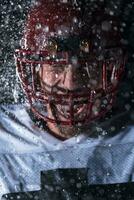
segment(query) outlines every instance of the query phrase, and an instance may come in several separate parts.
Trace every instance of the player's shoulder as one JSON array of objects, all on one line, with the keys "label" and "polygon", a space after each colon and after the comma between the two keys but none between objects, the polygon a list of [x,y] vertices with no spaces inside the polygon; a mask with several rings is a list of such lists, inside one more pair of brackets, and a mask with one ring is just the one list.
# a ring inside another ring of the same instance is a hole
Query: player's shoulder
[{"label": "player's shoulder", "polygon": [[[40,143],[39,139],[40,134],[39,129],[37,131],[34,127],[34,125],[31,119],[27,109],[28,109],[26,105],[1,105],[0,108],[0,153],[11,152],[13,151],[18,152],[33,151],[33,149],[38,151],[37,147],[39,146],[38,143]],[[6,149],[5,147],[6,145]]]},{"label": "player's shoulder", "polygon": [[10,127],[12,128],[16,126],[16,129],[19,125],[20,127],[24,125],[28,127],[31,125],[31,121],[28,110],[29,109],[27,105],[19,104],[13,104],[11,105],[0,105],[0,122],[1,126],[6,127],[6,128]]},{"label": "player's shoulder", "polygon": [[50,135],[46,130],[41,128],[36,125],[32,119],[29,106],[25,104],[23,105],[17,104],[13,104],[15,105],[1,105],[0,108],[0,153],[13,152],[22,153],[26,153],[28,152],[33,154],[35,152],[43,152],[47,150],[45,149],[55,149],[55,144],[60,143],[58,139],[54,138],[54,136]]},{"label": "player's shoulder", "polygon": [[125,144],[134,142],[134,112],[132,109],[128,111],[124,110],[117,113],[103,123],[102,126],[101,126],[105,136],[104,137],[104,142],[113,144],[117,145],[121,144]]},{"label": "player's shoulder", "polygon": [[0,112],[1,116],[8,116],[12,114],[13,115],[22,115],[27,113],[28,106],[24,104],[3,104],[5,105],[0,105]]},{"label": "player's shoulder", "polygon": [[103,142],[105,145],[109,145],[112,146],[110,145],[117,146],[122,146],[130,144],[134,144],[134,125],[129,125],[125,127],[124,127],[118,132],[116,134],[107,136],[103,141]]}]

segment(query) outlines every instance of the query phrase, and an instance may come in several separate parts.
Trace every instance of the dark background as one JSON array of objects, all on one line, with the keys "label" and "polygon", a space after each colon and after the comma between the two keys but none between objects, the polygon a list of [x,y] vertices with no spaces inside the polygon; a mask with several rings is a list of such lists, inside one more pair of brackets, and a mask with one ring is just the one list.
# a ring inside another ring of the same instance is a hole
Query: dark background
[{"label": "dark background", "polygon": [[[15,102],[17,97],[17,93],[20,93],[20,87],[19,89],[17,82],[16,73],[14,61],[14,52],[15,48],[17,48],[19,44],[19,41],[22,35],[22,30],[24,25],[24,21],[26,17],[27,11],[31,4],[31,1],[27,0],[0,0],[0,103],[13,103]],[[15,88],[18,87],[17,89]],[[14,93],[17,92],[16,94]]]}]

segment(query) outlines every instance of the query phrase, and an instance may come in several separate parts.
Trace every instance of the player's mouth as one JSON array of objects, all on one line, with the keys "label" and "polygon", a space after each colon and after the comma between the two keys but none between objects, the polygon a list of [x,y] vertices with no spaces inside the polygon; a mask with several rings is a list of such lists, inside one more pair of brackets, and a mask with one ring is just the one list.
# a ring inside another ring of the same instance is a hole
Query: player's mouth
[{"label": "player's mouth", "polygon": [[76,102],[74,102],[74,105],[70,106],[72,105],[57,105],[56,108],[58,116],[60,116],[66,119],[70,119],[72,116],[74,119],[78,119],[76,120],[83,118],[86,114],[87,113],[88,101],[89,100],[85,99],[81,100],[83,99],[80,100]]}]

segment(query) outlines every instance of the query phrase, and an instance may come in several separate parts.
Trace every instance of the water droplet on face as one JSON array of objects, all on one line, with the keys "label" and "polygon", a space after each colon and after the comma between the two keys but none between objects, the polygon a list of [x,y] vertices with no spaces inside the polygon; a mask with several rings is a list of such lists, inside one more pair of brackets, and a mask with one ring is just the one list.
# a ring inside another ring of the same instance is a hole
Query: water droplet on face
[{"label": "water droplet on face", "polygon": [[81,183],[77,183],[76,186],[77,188],[81,188],[82,186],[82,184]]},{"label": "water droplet on face", "polygon": [[55,74],[55,77],[58,78],[58,74]]},{"label": "water droplet on face", "polygon": [[92,111],[95,116],[97,116],[99,113],[98,109],[95,105],[92,107]]},{"label": "water droplet on face", "polygon": [[36,96],[40,96],[40,92],[36,92]]},{"label": "water droplet on face", "polygon": [[28,90],[31,90],[32,89],[30,85],[28,85]]},{"label": "water droplet on face", "polygon": [[40,68],[40,64],[39,63],[35,69],[36,72],[39,72]]},{"label": "water droplet on face", "polygon": [[50,36],[53,37],[54,37],[55,33],[54,32],[50,32]]},{"label": "water droplet on face", "polygon": [[71,63],[74,65],[77,65],[78,64],[78,60],[77,56],[73,56],[71,59]]}]

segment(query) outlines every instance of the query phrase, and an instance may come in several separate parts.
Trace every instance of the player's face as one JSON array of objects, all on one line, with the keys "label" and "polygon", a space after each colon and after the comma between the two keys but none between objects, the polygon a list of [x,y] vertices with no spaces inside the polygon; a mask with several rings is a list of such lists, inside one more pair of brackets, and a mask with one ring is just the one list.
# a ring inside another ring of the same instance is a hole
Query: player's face
[{"label": "player's face", "polygon": [[[101,77],[99,72],[97,68],[98,66],[94,64],[94,66],[88,68],[88,73],[86,68],[81,65],[80,64],[76,55],[67,55],[70,56],[69,61],[67,65],[56,65],[44,64],[40,69],[39,75],[42,89],[50,93],[52,92],[56,92],[58,94],[68,94],[66,93],[70,91],[75,93],[74,94],[83,90],[86,88],[95,89],[99,87]],[[81,124],[81,128],[75,125],[69,126],[64,126],[64,125],[47,122],[48,125],[51,130],[56,134],[64,136],[68,138],[80,132],[81,132],[83,128],[84,130],[88,127]],[[62,121],[66,120],[67,109],[69,109],[64,105],[54,105],[54,107],[52,107],[49,103],[47,106],[48,117],[53,118],[57,117],[60,121]],[[75,113],[75,119],[79,120],[83,118],[84,113],[86,113],[85,106],[82,105],[84,104],[79,104],[81,105],[76,106],[77,111]],[[97,99],[95,107],[99,107],[99,102]],[[80,99],[80,101],[84,100],[85,99]]]}]

